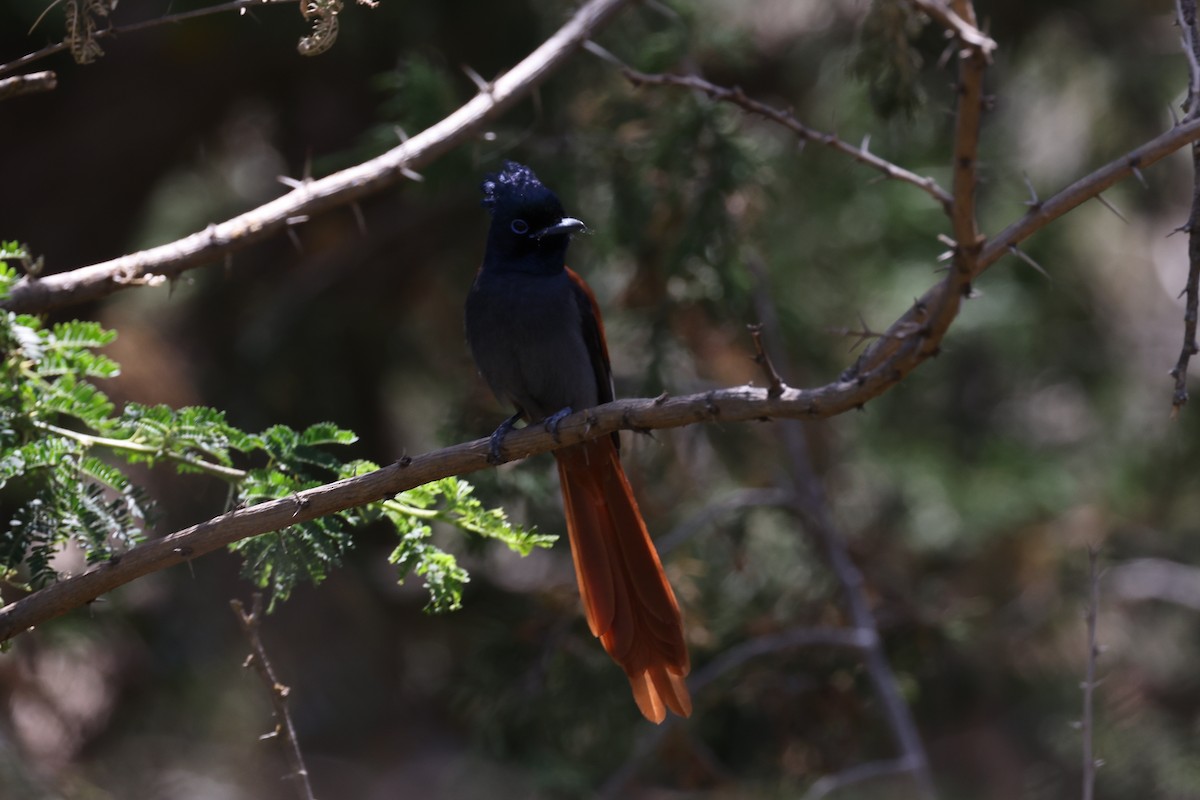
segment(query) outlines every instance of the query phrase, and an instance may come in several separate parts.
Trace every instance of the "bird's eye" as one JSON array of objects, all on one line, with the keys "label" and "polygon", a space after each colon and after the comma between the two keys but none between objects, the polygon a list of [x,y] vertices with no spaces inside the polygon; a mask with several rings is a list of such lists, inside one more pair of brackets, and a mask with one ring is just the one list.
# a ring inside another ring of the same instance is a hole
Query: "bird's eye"
[{"label": "bird's eye", "polygon": [[512,232],[518,235],[523,235],[529,232],[529,226],[527,222],[521,219],[516,219],[511,222],[510,228]]}]

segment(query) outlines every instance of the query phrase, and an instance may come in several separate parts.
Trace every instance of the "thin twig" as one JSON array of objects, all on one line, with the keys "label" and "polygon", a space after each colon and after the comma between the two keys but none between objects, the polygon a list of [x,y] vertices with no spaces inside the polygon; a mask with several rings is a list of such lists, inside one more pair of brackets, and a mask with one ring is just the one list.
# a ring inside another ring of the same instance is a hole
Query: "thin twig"
[{"label": "thin twig", "polygon": [[[1185,304],[1183,341],[1178,359],[1170,374],[1174,381],[1172,401],[1172,416],[1177,418],[1188,401],[1187,378],[1191,357],[1200,351],[1197,341],[1197,319],[1200,312],[1200,145],[1192,143],[1193,174],[1193,195],[1191,212],[1184,228],[1188,233],[1188,275],[1184,290]],[[1177,0],[1178,21],[1183,32],[1183,43],[1189,69],[1189,92],[1185,107],[1185,121],[1193,121],[1200,118],[1200,22],[1198,18],[1196,0]]]},{"label": "thin twig", "polygon": [[42,71],[0,79],[0,102],[26,94],[49,91],[54,90],[57,86],[57,77],[53,71]]},{"label": "thin twig", "polygon": [[[983,240],[979,233],[976,210],[976,191],[978,183],[978,151],[984,106],[983,85],[987,61],[986,54],[980,49],[962,51],[959,58],[958,95],[953,153],[953,205],[951,220],[956,245],[954,253],[956,270],[962,278],[963,288],[968,287]],[[966,22],[974,26],[974,10],[970,3],[963,2],[959,15],[966,18]]]},{"label": "thin twig", "polygon": [[161,447],[157,447],[127,439],[119,439],[92,435],[72,430],[41,421],[35,420],[33,426],[52,434],[73,440],[85,448],[100,447],[119,453],[134,453],[177,461],[197,470],[202,471],[231,482],[236,483],[246,478],[247,473],[243,470],[206,460],[187,454],[170,452]]},{"label": "thin twig", "polygon": [[955,36],[968,46],[977,49],[986,58],[990,58],[991,53],[997,48],[996,42],[982,32],[974,23],[966,20],[940,0],[909,0],[917,7],[947,29],[948,34]]},{"label": "thin twig", "polygon": [[288,706],[289,688],[281,683],[276,676],[259,635],[259,625],[263,615],[263,599],[261,593],[254,593],[252,600],[252,611],[247,613],[240,599],[231,599],[230,604],[240,625],[250,644],[252,651],[243,665],[254,668],[267,688],[276,722],[275,731],[261,738],[281,737],[291,770],[289,777],[293,780],[301,800],[315,800],[306,767]]},{"label": "thin twig", "polygon": [[920,176],[872,153],[864,147],[856,147],[834,135],[817,130],[802,123],[792,114],[748,97],[740,88],[720,86],[695,75],[653,74],[641,72],[625,64],[614,55],[594,42],[588,41],[582,46],[590,52],[618,67],[627,80],[636,87],[648,85],[681,88],[702,92],[713,99],[734,104],[749,112],[781,125],[791,131],[802,140],[822,144],[882,173],[886,177],[913,185],[931,196],[944,208],[949,208],[951,197],[932,177]]},{"label": "thin twig", "polygon": [[289,220],[317,214],[352,203],[406,179],[413,170],[431,162],[473,136],[489,121],[513,107],[558,67],[631,0],[589,0],[561,28],[512,69],[491,82],[489,93],[480,93],[444,119],[378,157],[310,182],[264,205],[176,241],[104,262],[32,280],[22,279],[14,285],[4,307],[17,312],[35,313],[96,299],[128,287],[127,280],[151,273],[172,277],[190,269],[221,259],[224,255],[287,230]]},{"label": "thin twig", "polygon": [[1089,570],[1089,590],[1086,611],[1087,642],[1086,677],[1082,685],[1083,697],[1083,706],[1080,726],[1082,742],[1082,800],[1093,800],[1096,769],[1100,764],[1094,756],[1093,747],[1094,722],[1093,715],[1093,694],[1096,683],[1096,663],[1099,651],[1096,639],[1096,622],[1099,600],[1098,548],[1090,546],[1088,550]]},{"label": "thin twig", "polygon": [[[224,3],[119,26],[115,26],[96,31],[93,38],[99,40],[153,28],[163,25],[176,23],[205,16],[233,11],[243,11],[247,9],[269,5],[278,5],[295,3],[299,0],[233,0]],[[15,71],[29,64],[49,57],[67,49],[69,44],[66,40],[47,46],[0,66],[0,75]]]},{"label": "thin twig", "polygon": [[754,361],[762,368],[768,382],[768,397],[777,397],[782,394],[786,386],[767,353],[762,342],[762,324],[747,325],[755,347]]},{"label": "thin twig", "polygon": [[1198,29],[1197,8],[1195,0],[1176,0],[1177,23],[1179,24],[1184,53],[1188,63],[1188,94],[1184,104],[1185,120],[1195,118],[1200,112],[1200,29]]}]

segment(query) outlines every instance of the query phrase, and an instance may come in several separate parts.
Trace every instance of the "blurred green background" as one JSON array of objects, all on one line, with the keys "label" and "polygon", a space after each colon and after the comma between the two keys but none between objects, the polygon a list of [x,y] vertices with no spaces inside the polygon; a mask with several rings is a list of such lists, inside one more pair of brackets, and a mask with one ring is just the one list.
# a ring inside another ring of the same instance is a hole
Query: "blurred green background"
[{"label": "blurred green background", "polygon": [[[1102,583],[1097,797],[1200,798],[1200,609],[1157,599],[1170,583],[1156,560],[1200,562],[1200,407],[1170,420],[1170,370],[1180,347],[1186,237],[1167,235],[1187,219],[1192,170],[1183,152],[1106,193],[1129,223],[1092,201],[1025,244],[1050,278],[1009,257],[984,274],[937,358],[860,413],[805,427],[834,512],[863,573],[890,657],[946,798],[1077,797],[1088,545],[1112,568]],[[774,356],[790,385],[830,382],[856,355],[841,327],[883,329],[936,279],[945,216],[926,196],[766,123],[687,91],[630,87],[611,66],[583,52],[481,138],[446,155],[411,182],[362,202],[365,233],[349,209],[321,215],[278,237],[160,288],[131,290],[59,315],[96,319],[120,333],[108,352],[124,369],[103,387],[117,400],[218,406],[243,429],[331,420],[360,434],[356,455],[382,462],[487,434],[508,413],[488,395],[465,350],[460,307],[480,258],[487,221],[477,184],[506,157],[529,163],[595,233],[574,243],[571,264],[590,281],[604,310],[619,396],[680,394],[760,379],[744,325],[757,320],[756,292],[774,305],[788,349]],[[418,579],[397,587],[385,534],[366,530],[349,562],[320,587],[303,587],[265,623],[264,639],[290,700],[318,798],[547,798],[592,796],[607,785],[615,797],[796,797],[821,776],[896,753],[856,654],[810,647],[752,659],[695,693],[696,714],[639,755],[651,727],[635,711],[625,679],[586,630],[565,545],[523,559],[444,530],[438,539],[472,570],[462,612],[431,618]],[[475,92],[462,64],[489,78],[514,64],[568,18],[568,3],[381,0],[379,8],[347,7],[334,48],[314,59],[295,53],[305,26],[294,5],[201,19],[102,41],[106,56],[85,68],[57,55],[58,90],[5,102],[0,130],[0,238],[23,240],[57,272],[170,241],[284,193],[277,175],[325,174],[381,152],[465,102]],[[258,740],[272,725],[264,687],[241,665],[247,649],[227,600],[250,595],[233,556],[220,553],[139,581],[21,639],[0,660],[0,798],[292,798],[278,742]],[[993,233],[1024,212],[1028,180],[1043,197],[1167,128],[1188,82],[1171,2],[1068,1],[983,3],[978,12],[998,44],[982,143],[981,226]],[[705,0],[632,5],[597,40],[639,69],[700,73],[795,115],[948,185],[954,73],[937,65],[946,42],[933,26],[914,35],[916,105],[884,119],[873,107],[896,100],[895,84],[859,37],[870,3]],[[625,438],[625,461],[653,534],[692,532],[664,558],[684,610],[696,670],[740,643],[794,627],[844,623],[836,580],[792,516],[766,506],[713,512],[713,504],[787,484],[788,465],[773,424],[714,424]],[[564,533],[552,459],[543,457],[473,476],[483,497],[547,532]],[[219,514],[226,494],[219,481],[160,470],[138,472],[161,506],[160,534]],[[0,60],[7,61],[62,37],[61,9],[27,34],[45,1],[0,2]],[[865,784],[842,797],[907,797],[904,777]],[[168,5],[125,2],[116,20],[152,19]],[[1180,592],[1200,593],[1200,573],[1183,572]]]}]

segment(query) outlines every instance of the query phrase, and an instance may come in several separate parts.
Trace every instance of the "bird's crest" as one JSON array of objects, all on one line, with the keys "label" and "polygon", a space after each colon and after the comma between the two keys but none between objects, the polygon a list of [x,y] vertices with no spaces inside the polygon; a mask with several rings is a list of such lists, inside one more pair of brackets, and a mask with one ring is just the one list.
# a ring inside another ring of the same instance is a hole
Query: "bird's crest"
[{"label": "bird's crest", "polygon": [[484,196],[481,204],[490,210],[494,210],[499,202],[528,195],[534,190],[545,190],[544,186],[529,167],[512,161],[506,161],[503,168],[500,172],[488,174],[481,186]]}]

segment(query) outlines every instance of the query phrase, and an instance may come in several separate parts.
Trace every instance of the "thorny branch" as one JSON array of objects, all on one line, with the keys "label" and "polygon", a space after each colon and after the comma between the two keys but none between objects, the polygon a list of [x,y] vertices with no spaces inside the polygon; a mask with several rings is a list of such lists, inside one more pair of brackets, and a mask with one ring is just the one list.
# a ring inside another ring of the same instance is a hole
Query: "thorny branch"
[{"label": "thorny branch", "polygon": [[753,114],[783,126],[803,140],[822,144],[882,173],[886,177],[912,185],[927,193],[948,211],[953,200],[952,196],[931,177],[918,175],[870,152],[866,147],[855,147],[835,135],[817,130],[802,123],[792,114],[749,97],[738,87],[729,88],[715,84],[695,75],[651,74],[638,71],[621,62],[616,56],[593,42],[588,41],[584,46],[588,51],[617,66],[628,81],[636,87],[655,86],[683,88],[701,92],[713,99],[734,104]]},{"label": "thorny branch", "polygon": [[230,600],[230,604],[240,625],[252,648],[252,652],[247,658],[244,666],[254,668],[267,688],[276,721],[276,730],[262,738],[281,737],[291,770],[290,778],[294,781],[301,800],[314,800],[308,772],[288,707],[289,688],[281,683],[276,676],[267,655],[259,634],[259,625],[263,615],[263,599],[261,593],[254,593],[252,600],[252,609],[248,614],[239,599]]},{"label": "thorny branch", "polygon": [[487,122],[512,108],[631,0],[589,0],[561,28],[515,67],[495,80],[449,116],[378,157],[320,179],[300,182],[291,192],[250,211],[176,241],[116,259],[32,280],[24,278],[15,285],[3,307],[16,312],[36,313],[91,300],[127,288],[149,275],[175,276],[289,229],[296,221],[343,206],[414,176],[414,172],[476,134]]},{"label": "thorny branch", "polygon": [[[1177,417],[1188,400],[1187,375],[1191,357],[1200,351],[1197,342],[1197,320],[1200,309],[1200,145],[1192,143],[1193,176],[1193,195],[1191,212],[1183,229],[1188,232],[1188,275],[1184,291],[1185,301],[1184,334],[1179,357],[1170,374],[1174,381],[1172,404],[1172,416]],[[1200,24],[1198,20],[1196,0],[1177,0],[1178,22],[1181,28],[1183,49],[1187,58],[1189,73],[1188,95],[1185,104],[1185,122],[1193,122],[1200,118]]]},{"label": "thorny branch", "polygon": [[[943,281],[930,289],[882,334],[871,334],[876,339],[856,362],[841,375],[843,380],[865,379],[889,368],[897,380],[915,365],[938,353],[940,341],[958,313],[962,297],[970,291],[970,282],[1006,254],[1030,262],[1016,246],[1054,220],[1131,175],[1141,176],[1142,170],[1184,146],[1200,140],[1200,118],[1189,119],[1121,157],[1081,178],[1046,200],[1033,200],[1025,214],[989,239],[980,235],[976,222],[975,191],[977,183],[979,132],[987,101],[983,88],[984,69],[994,44],[964,42],[974,45],[960,51],[954,163],[954,194],[950,194],[931,178],[923,177],[830,135],[808,127],[791,115],[746,96],[740,89],[721,86],[694,75],[649,74],[638,72],[592,41],[583,45],[591,52],[616,66],[635,86],[658,86],[688,88],[729,103],[788,128],[804,140],[822,143],[895,179],[916,186],[935,198],[950,217],[954,233],[952,257],[956,266]],[[954,17],[930,13],[958,36],[975,24],[971,4],[958,1],[954,10],[936,0],[918,4],[928,13],[936,6]],[[1195,344],[1195,314],[1192,310],[1188,341]],[[954,21],[971,21],[961,31]]]},{"label": "thorny branch", "polygon": [[[136,546],[110,560],[38,590],[0,609],[0,641],[8,640],[26,630],[89,603],[101,595],[145,575],[183,563],[237,541],[271,531],[281,531],[305,521],[394,496],[399,493],[447,476],[464,475],[491,467],[489,438],[454,445],[411,458],[407,457],[379,470],[299,492],[294,496],[236,510]],[[767,388],[741,386],[684,396],[621,400],[570,415],[560,423],[556,435],[539,424],[514,431],[504,440],[503,461],[519,460],[622,430],[662,429],[715,421],[729,422],[779,418],[822,419],[856,408],[887,387],[886,370],[860,381],[836,382],[814,390],[785,389],[781,395],[769,398]]]},{"label": "thorny branch", "polygon": [[[559,428],[562,446],[622,429],[663,428],[712,421],[758,420],[765,417],[815,419],[831,417],[862,405],[886,391],[934,353],[953,317],[933,318],[930,313],[955,286],[950,275],[923,295],[835,381],[811,390],[786,389],[779,398],[767,398],[765,389],[737,387],[681,398],[625,400],[567,418]],[[117,559],[36,592],[0,610],[0,641],[87,603],[117,586],[250,536],[284,528],[296,522],[293,501],[276,501],[216,518],[136,548]],[[1200,118],[1183,123],[1078,180],[1046,200],[1034,204],[1027,213],[985,243],[974,261],[972,279],[1008,253],[1010,248],[1120,180],[1200,138]],[[306,506],[304,520],[377,500],[438,478],[475,471],[488,465],[486,439],[445,448],[413,460],[422,467],[397,476],[395,467],[311,490],[314,500]],[[593,1],[534,54],[493,84],[494,96],[511,96],[532,73],[539,77],[558,63],[558,57],[621,4],[617,0]],[[20,285],[19,309],[37,312],[71,302],[89,281],[111,284],[116,270],[99,265]],[[365,193],[390,180],[386,171],[407,168],[406,158],[418,150],[402,146],[383,156],[390,168],[377,159],[305,186],[310,192],[321,183],[328,206],[351,201],[335,190],[356,191],[357,180],[374,180],[359,193]],[[481,94],[446,120],[423,132],[421,151],[429,161],[457,142],[464,126],[495,113],[498,101]],[[183,270],[231,247],[192,241],[202,233],[173,244],[111,262],[126,270],[142,262],[141,273],[156,271],[182,252],[192,259]],[[515,433],[505,442],[511,459],[556,449],[552,436],[538,429]],[[291,194],[223,225],[250,223],[269,209],[291,216],[300,204]],[[88,297],[97,297],[122,285],[87,289]]]},{"label": "thorny branch", "polygon": [[[1104,191],[1119,181],[1159,161],[1182,147],[1200,139],[1200,118],[1176,126],[1148,142],[1074,182],[1046,200],[1033,204],[1025,214],[985,242],[974,261],[970,279],[974,279],[1004,256],[1011,254],[1011,249],[1053,221]],[[919,362],[936,353],[936,347],[953,317],[934,320],[930,310],[941,306],[945,293],[954,290],[950,280],[958,271],[953,269],[947,278],[927,291],[879,338],[871,344],[857,362],[843,373],[843,379],[852,379],[875,370],[881,364],[916,358]],[[913,343],[922,340],[928,344],[919,351]]]}]

